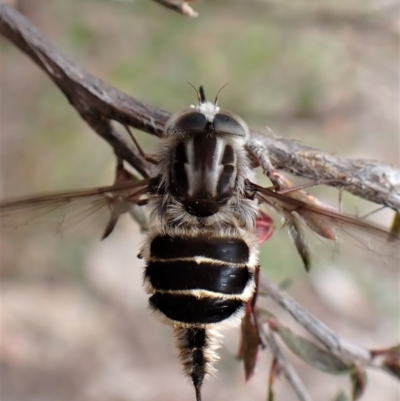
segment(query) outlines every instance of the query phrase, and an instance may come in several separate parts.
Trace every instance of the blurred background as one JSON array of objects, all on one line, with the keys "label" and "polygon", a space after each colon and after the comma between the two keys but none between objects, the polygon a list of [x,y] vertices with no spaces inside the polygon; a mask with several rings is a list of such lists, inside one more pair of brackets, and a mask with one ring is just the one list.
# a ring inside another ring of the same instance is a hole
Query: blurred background
[{"label": "blurred background", "polygon": [[[22,0],[13,2],[23,14],[72,59],[99,78],[138,99],[175,113],[195,102],[195,94],[186,82],[204,85],[211,99],[222,85],[229,83],[220,96],[220,105],[241,115],[253,129],[266,130],[267,126],[279,135],[346,157],[375,159],[399,165],[399,42],[398,5],[396,1],[363,0],[333,1],[201,0],[192,4],[201,15],[196,19],[185,18],[147,0],[69,0]],[[104,226],[95,221],[59,236],[49,235],[42,229],[1,236],[1,399],[5,401],[24,400],[47,401],[117,401],[194,400],[193,387],[181,374],[169,328],[161,324],[147,308],[147,296],[141,287],[143,264],[136,257],[143,238],[134,222],[126,216],[107,240],[99,241]],[[113,181],[115,161],[110,147],[89,129],[50,80],[24,55],[1,37],[1,198],[108,185]],[[313,271],[307,275],[278,218],[276,234],[262,249],[261,257],[264,275],[276,283],[291,279],[289,294],[339,334],[368,348],[384,348],[397,343],[399,323],[398,273],[367,255],[360,264],[352,251],[339,260],[317,256]],[[236,360],[239,332],[233,329],[226,333],[217,378],[210,378],[204,387],[204,400],[265,400],[270,359],[268,351],[260,354],[257,372],[249,383],[244,384],[243,366]],[[341,389],[349,393],[349,378],[324,374],[308,367],[284,348],[316,400],[334,400]],[[373,371],[363,400],[399,400],[399,385],[387,375]],[[377,207],[346,195],[343,206],[349,213],[361,215]],[[304,334],[283,311],[267,300],[262,304],[300,334]],[[277,400],[295,400],[295,396],[283,378],[276,384]],[[338,191],[319,189],[314,193],[337,207]],[[146,151],[155,151],[159,142],[153,137],[137,134]],[[381,223],[390,224],[391,212],[374,215]],[[374,260],[368,269],[365,259]]]}]

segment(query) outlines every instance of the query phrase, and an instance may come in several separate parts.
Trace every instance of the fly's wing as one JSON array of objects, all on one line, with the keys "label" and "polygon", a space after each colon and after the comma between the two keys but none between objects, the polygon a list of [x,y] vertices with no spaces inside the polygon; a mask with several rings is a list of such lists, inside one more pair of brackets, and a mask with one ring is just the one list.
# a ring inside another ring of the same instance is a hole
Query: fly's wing
[{"label": "fly's wing", "polygon": [[137,182],[132,180],[106,187],[37,196],[0,202],[0,224],[2,233],[8,235],[42,231],[62,234],[68,230],[82,227],[102,216],[107,224],[103,237],[107,236],[113,229],[120,215],[130,211],[131,206],[137,204],[149,190],[151,180],[147,179]]},{"label": "fly's wing", "polygon": [[[303,198],[281,194],[270,189],[259,186],[253,183],[249,183],[249,189],[256,192],[256,195],[260,202],[267,204],[271,206],[283,215],[288,222],[289,230],[293,225],[295,228],[295,238],[300,238],[300,222],[307,226],[315,234],[330,241],[348,243],[353,247],[360,248],[362,252],[376,255],[381,263],[398,269],[400,242],[400,234],[360,219],[356,219],[348,215],[339,213],[315,200],[312,204],[308,202]],[[300,254],[308,252],[305,248],[305,242],[301,238],[300,245]],[[297,247],[299,242],[294,241]],[[310,196],[310,201],[314,198]]]}]

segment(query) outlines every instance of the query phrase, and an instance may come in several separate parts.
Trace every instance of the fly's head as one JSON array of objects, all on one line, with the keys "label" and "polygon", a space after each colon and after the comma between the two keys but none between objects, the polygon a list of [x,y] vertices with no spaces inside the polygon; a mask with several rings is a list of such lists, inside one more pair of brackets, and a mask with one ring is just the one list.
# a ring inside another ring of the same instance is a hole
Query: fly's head
[{"label": "fly's head", "polygon": [[221,137],[229,137],[239,143],[245,143],[249,134],[249,130],[247,124],[237,115],[229,111],[221,110],[218,104],[218,92],[214,102],[207,101],[205,97],[203,87],[200,87],[198,92],[196,89],[198,103],[172,116],[165,126],[164,138],[175,138],[182,139],[186,137],[200,134],[220,136]]}]

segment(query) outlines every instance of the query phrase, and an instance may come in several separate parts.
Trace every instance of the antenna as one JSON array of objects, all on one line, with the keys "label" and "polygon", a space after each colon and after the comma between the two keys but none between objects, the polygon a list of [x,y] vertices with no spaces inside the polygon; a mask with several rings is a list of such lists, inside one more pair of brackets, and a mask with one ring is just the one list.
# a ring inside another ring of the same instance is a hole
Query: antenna
[{"label": "antenna", "polygon": [[219,95],[223,88],[224,88],[229,84],[227,83],[223,85],[218,91],[215,98],[214,105],[217,106],[218,100]]},{"label": "antenna", "polygon": [[[197,99],[199,104],[203,102],[204,95],[204,91],[203,91],[201,86],[200,88],[200,94],[199,92],[190,82],[186,82],[195,90],[197,97]],[[203,97],[200,95],[203,94]]]}]

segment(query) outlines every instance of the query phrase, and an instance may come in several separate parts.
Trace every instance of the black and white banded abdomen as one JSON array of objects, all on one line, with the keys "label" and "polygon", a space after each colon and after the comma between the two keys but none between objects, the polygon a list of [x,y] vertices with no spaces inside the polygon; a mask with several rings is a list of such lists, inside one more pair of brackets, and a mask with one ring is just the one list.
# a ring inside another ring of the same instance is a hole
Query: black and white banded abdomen
[{"label": "black and white banded abdomen", "polygon": [[218,358],[215,351],[219,345],[219,328],[238,326],[244,316],[247,302],[253,297],[255,290],[255,272],[257,264],[256,248],[252,244],[252,240],[244,241],[243,234],[238,232],[236,236],[218,236],[207,234],[194,236],[161,234],[150,237],[143,251],[146,262],[144,278],[145,287],[150,295],[149,302],[151,308],[159,313],[174,329],[181,360],[186,374],[201,384],[206,373],[212,373],[214,364]]},{"label": "black and white banded abdomen", "polygon": [[226,238],[207,236],[187,237],[181,236],[159,235],[152,239],[150,245],[150,256],[147,261],[145,273],[145,287],[151,295],[149,301],[151,308],[161,313],[176,325],[202,327],[209,325],[239,319],[243,316],[246,302],[252,297],[255,288],[254,267],[250,265],[250,246],[241,238]]}]

